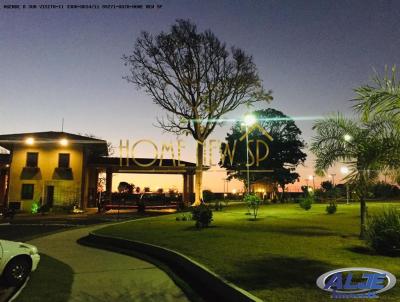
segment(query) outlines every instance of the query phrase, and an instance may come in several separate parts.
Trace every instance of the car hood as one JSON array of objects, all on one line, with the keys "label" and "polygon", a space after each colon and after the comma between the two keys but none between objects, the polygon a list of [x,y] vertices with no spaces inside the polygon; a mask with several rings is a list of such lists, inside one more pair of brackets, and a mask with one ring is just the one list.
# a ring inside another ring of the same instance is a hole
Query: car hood
[{"label": "car hood", "polygon": [[0,240],[0,243],[1,245],[4,250],[11,249],[27,249],[33,251],[31,252],[37,253],[37,248],[34,246],[26,243],[13,241],[5,240]]}]

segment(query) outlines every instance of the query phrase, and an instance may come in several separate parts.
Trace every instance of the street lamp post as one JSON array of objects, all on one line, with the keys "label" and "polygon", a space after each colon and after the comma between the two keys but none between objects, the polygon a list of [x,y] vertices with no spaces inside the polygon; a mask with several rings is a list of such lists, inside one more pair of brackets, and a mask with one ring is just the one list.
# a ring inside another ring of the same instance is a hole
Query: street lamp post
[{"label": "street lamp post", "polygon": [[225,200],[226,188],[226,179],[224,178],[222,178],[223,182],[223,192],[224,198]]},{"label": "street lamp post", "polygon": [[[349,197],[349,186],[347,181],[346,184],[346,204],[348,205],[350,204],[349,199],[350,195]],[[347,175],[349,171],[348,167],[344,166],[343,165],[340,170],[343,175]]]},{"label": "street lamp post", "polygon": [[248,135],[248,127],[252,125],[256,122],[256,120],[255,116],[250,114],[246,114],[244,118],[244,122],[246,134],[246,160],[247,180],[247,194],[251,193],[250,192],[250,180],[249,161],[249,149],[248,140],[249,142]]},{"label": "street lamp post", "polygon": [[334,179],[336,174],[330,174],[330,175],[332,179],[332,184],[334,188],[335,184],[335,183]]},{"label": "street lamp post", "polygon": [[309,178],[309,180],[312,180],[313,187],[313,191],[315,191],[315,176],[314,175],[310,175]]}]

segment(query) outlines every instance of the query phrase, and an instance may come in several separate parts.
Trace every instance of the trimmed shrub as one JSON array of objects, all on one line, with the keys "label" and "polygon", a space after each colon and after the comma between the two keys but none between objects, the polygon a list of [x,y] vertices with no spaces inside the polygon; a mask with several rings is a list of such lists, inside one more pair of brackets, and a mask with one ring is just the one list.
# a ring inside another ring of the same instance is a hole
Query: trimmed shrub
[{"label": "trimmed shrub", "polygon": [[337,210],[337,206],[335,202],[330,202],[330,203],[326,208],[327,215],[328,214],[334,214]]},{"label": "trimmed shrub", "polygon": [[40,208],[40,204],[37,202],[33,202],[32,206],[31,207],[31,213],[34,214],[38,213],[38,212]]},{"label": "trimmed shrub", "polygon": [[244,200],[247,204],[249,212],[251,209],[251,214],[252,214],[255,221],[257,218],[259,208],[260,202],[261,204],[261,199],[258,195],[254,194],[247,194],[246,196],[245,194]]},{"label": "trimmed shrub", "polygon": [[299,203],[300,207],[307,211],[310,209],[311,209],[313,201],[313,196],[309,195],[305,197],[300,199]]},{"label": "trimmed shrub", "polygon": [[198,228],[208,227],[210,224],[212,220],[212,211],[207,205],[203,204],[201,204],[201,205],[193,207],[192,210],[192,218],[195,222],[195,226]]},{"label": "trimmed shrub", "polygon": [[400,214],[399,210],[393,207],[394,208],[385,209],[382,213],[374,215],[369,219],[367,227],[366,236],[367,242],[369,246],[377,252],[381,254],[388,255],[400,255]]}]

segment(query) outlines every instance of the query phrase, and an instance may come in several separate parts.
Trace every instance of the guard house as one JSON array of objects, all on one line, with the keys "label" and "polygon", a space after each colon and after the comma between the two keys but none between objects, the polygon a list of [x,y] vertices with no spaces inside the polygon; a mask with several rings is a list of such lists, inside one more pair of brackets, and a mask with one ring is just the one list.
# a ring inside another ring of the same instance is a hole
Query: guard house
[{"label": "guard house", "polygon": [[22,133],[16,134],[0,135],[0,145],[10,153],[0,154],[0,206],[11,206],[24,211],[30,211],[34,202],[40,205],[57,206],[79,205],[83,209],[96,206],[99,174],[106,172],[106,192],[111,200],[112,182],[112,173],[119,173],[181,174],[183,178],[183,202],[188,203],[194,201],[193,182],[196,167],[194,163],[180,161],[179,167],[172,159],[164,159],[160,167],[160,159],[142,158],[135,159],[141,163],[147,163],[146,167],[140,166],[131,161],[126,165],[126,159],[121,167],[120,157],[108,157],[108,149],[106,140],[63,132],[51,132]]}]

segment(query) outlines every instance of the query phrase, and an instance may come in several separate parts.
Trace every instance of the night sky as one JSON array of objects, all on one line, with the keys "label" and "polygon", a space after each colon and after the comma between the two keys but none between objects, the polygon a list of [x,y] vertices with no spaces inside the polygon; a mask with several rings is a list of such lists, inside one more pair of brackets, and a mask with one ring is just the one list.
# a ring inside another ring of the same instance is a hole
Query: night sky
[{"label": "night sky", "polygon": [[[111,1],[58,1],[58,4],[83,3],[118,4],[124,3],[145,4],[163,4],[161,9],[99,10],[87,9],[32,9],[6,10],[1,3],[0,17],[0,133],[61,130],[61,118],[65,119],[65,131],[75,133],[91,133],[118,144],[120,139],[136,140],[146,138],[161,142],[176,139],[171,135],[162,135],[161,130],[153,126],[156,116],[162,116],[163,112],[153,104],[150,98],[121,78],[129,72],[123,65],[121,56],[130,52],[139,33],[144,30],[154,33],[168,30],[177,18],[190,19],[198,25],[199,30],[210,29],[224,42],[242,48],[253,56],[265,87],[273,90],[274,101],[269,105],[291,116],[313,118],[339,111],[351,116],[349,100],[354,96],[353,88],[369,82],[374,68],[382,72],[384,65],[399,65],[400,33],[400,1],[255,1]],[[209,173],[205,186],[214,190],[222,190],[224,173]],[[312,120],[298,122],[308,143],[312,136]],[[194,160],[194,145],[188,136],[184,159]],[[222,139],[231,125],[227,124],[215,132],[213,137]],[[305,167],[298,170],[306,177],[312,173],[311,156]],[[242,108],[226,117],[241,118],[246,109]],[[7,1],[8,4],[44,3],[42,1]],[[172,177],[167,182],[176,181]]]}]

